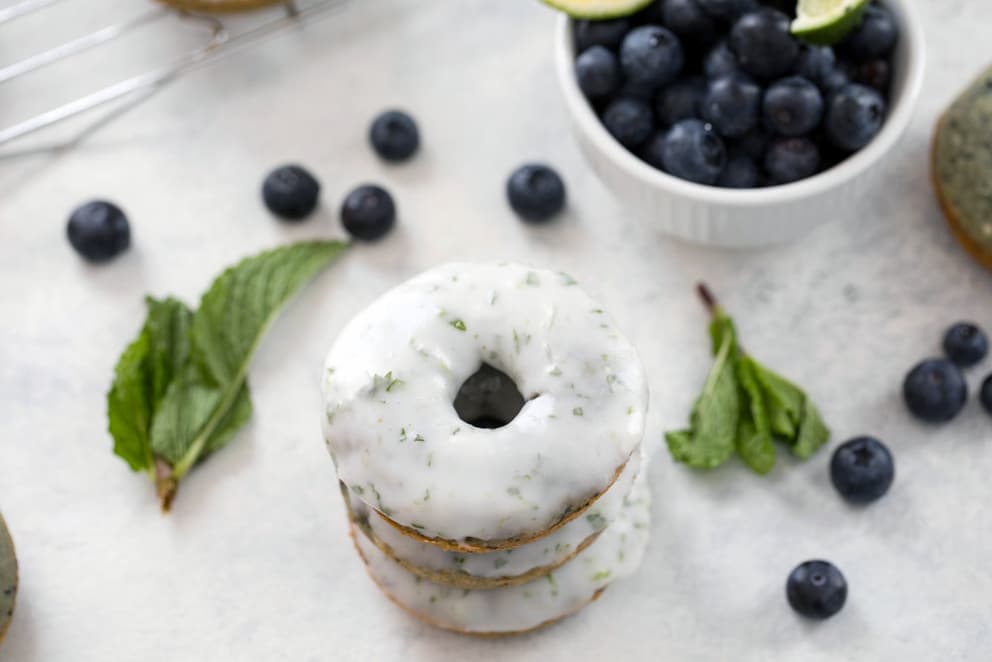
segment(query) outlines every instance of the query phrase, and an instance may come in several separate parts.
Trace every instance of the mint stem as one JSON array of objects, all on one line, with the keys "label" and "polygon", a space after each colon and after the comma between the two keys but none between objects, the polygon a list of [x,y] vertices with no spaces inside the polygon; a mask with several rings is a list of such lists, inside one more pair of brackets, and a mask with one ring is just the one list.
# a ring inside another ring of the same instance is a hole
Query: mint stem
[{"label": "mint stem", "polygon": [[704,305],[710,314],[715,317],[719,315],[722,312],[716,298],[706,283],[701,282],[697,284],[697,292]]},{"label": "mint stem", "polygon": [[156,491],[163,513],[169,512],[178,487],[178,480],[173,477],[173,470],[170,464],[160,457],[156,457],[154,467],[155,476],[154,476]]}]

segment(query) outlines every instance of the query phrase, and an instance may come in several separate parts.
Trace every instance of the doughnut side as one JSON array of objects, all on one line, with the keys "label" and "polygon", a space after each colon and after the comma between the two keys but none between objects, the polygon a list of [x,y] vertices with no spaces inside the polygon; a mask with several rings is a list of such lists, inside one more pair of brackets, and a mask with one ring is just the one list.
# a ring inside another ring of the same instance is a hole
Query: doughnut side
[{"label": "doughnut side", "polygon": [[384,554],[363,535],[352,528],[352,537],[374,581],[392,601],[427,623],[450,630],[473,634],[510,634],[532,630],[573,613],[592,601],[612,582],[632,574],[640,565],[648,540],[650,495],[642,472],[624,506],[621,516],[603,531],[589,547],[573,559],[556,570],[526,584],[481,590],[461,588],[439,584],[416,576]]},{"label": "doughnut side", "polygon": [[992,144],[989,139],[992,122],[992,69],[988,69],[946,110],[936,123],[931,148],[931,178],[940,208],[953,234],[970,254],[983,266],[992,269]]},{"label": "doughnut side", "polygon": [[551,526],[543,530],[498,540],[484,540],[471,537],[459,540],[429,537],[416,529],[399,523],[377,510],[384,521],[407,537],[423,543],[436,546],[448,551],[470,553],[483,553],[513,549],[533,543],[556,532],[587,513],[591,507],[607,493],[617,482],[630,460],[616,470],[607,488],[573,506],[569,506]]},{"label": "doughnut side", "polygon": [[18,567],[13,542],[7,529],[4,519],[0,515],[0,642],[1,644],[12,619],[18,585]]}]

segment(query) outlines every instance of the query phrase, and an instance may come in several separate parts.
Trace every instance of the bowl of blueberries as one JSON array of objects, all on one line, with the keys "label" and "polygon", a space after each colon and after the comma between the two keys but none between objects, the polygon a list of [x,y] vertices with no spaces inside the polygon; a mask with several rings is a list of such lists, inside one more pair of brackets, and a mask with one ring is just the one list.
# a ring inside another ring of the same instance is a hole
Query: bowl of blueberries
[{"label": "bowl of blueberries", "polygon": [[825,222],[852,215],[859,199],[871,189],[879,162],[890,152],[908,125],[922,85],[925,55],[921,23],[911,0],[837,0],[845,26],[806,33],[802,1],[791,0],[656,0],[630,15],[596,20],[561,17],[556,34],[556,64],[562,89],[582,150],[597,173],[620,199],[661,231],[688,241],[726,247],[760,246],[795,240]]}]

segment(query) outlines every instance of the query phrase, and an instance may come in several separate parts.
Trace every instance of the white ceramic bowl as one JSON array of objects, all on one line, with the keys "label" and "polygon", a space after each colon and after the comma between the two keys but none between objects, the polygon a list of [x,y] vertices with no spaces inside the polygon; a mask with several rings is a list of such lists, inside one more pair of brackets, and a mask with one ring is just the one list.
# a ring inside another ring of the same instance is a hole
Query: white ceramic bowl
[{"label": "white ceramic bowl", "polygon": [[900,26],[900,37],[893,61],[894,71],[887,118],[882,130],[867,146],[838,165],[807,179],[791,184],[758,189],[738,190],[700,185],[673,177],[647,164],[628,151],[609,134],[581,92],[574,71],[575,52],[571,19],[563,15],[556,26],[555,45],[558,77],[580,146],[593,168],[619,198],[649,224],[670,235],[698,243],[729,247],[753,247],[795,240],[822,223],[851,215],[859,199],[870,191],[875,182],[876,166],[892,149],[908,125],[922,85],[925,57],[925,48],[921,22],[913,0],[886,0],[886,4],[895,14]]}]

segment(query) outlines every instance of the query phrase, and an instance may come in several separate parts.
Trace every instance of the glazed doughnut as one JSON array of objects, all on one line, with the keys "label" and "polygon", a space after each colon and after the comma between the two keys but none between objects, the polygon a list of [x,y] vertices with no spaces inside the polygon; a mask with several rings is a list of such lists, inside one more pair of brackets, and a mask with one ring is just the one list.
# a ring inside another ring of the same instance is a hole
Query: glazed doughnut
[{"label": "glazed doughnut", "polygon": [[449,551],[433,545],[409,538],[390,525],[376,512],[357,499],[353,501],[344,493],[353,524],[384,554],[417,576],[439,583],[465,588],[478,589],[521,584],[546,575],[572,559],[594,542],[604,529],[618,518],[625,500],[630,494],[643,460],[643,451],[634,454],[613,486],[581,516],[547,536],[517,548],[473,554]]},{"label": "glazed doughnut", "polygon": [[[430,270],[386,293],[353,319],[340,333],[325,362],[323,431],[340,479],[353,495],[411,536],[451,549],[476,552],[521,546],[574,520],[614,483],[641,440],[648,398],[642,365],[632,344],[620,334],[610,317],[566,274],[512,264],[476,265],[455,263]],[[509,382],[516,396],[493,397],[488,413],[475,407],[465,422],[454,407],[464,384],[487,369],[479,383]],[[516,400],[519,411],[510,421],[505,409]]]},{"label": "glazed doughnut", "polygon": [[373,580],[393,602],[424,622],[443,628],[471,634],[507,634],[523,632],[551,623],[578,610],[596,598],[609,583],[633,573],[640,565],[649,537],[650,492],[647,488],[645,474],[641,472],[616,521],[606,528],[591,545],[574,559],[557,570],[525,584],[485,590],[469,590],[430,582],[412,574],[387,556],[359,532],[353,532],[353,538]]}]

